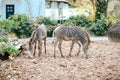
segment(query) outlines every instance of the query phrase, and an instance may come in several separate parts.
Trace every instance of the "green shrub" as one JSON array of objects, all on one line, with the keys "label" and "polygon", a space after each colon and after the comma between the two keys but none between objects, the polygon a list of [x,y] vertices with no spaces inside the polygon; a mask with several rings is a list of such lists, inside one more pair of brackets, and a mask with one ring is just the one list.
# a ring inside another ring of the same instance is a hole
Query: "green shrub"
[{"label": "green shrub", "polygon": [[7,37],[0,37],[0,42],[7,42],[8,41]]},{"label": "green shrub", "polygon": [[6,19],[6,20],[1,21],[0,26],[1,29],[5,29],[7,32],[11,33],[11,31],[14,26],[13,27],[14,21]]},{"label": "green shrub", "polygon": [[19,54],[19,50],[18,49],[17,50],[15,46],[9,43],[5,44],[1,44],[0,47],[0,58],[2,55],[2,59],[8,59],[10,57],[17,56]]},{"label": "green shrub", "polygon": [[13,25],[15,27],[12,28],[12,32],[14,32],[17,36],[19,38],[23,38],[30,37],[33,30],[32,20],[26,15],[24,14],[20,15],[10,17],[10,20],[12,20],[16,22],[16,24],[19,24],[17,26]]},{"label": "green shrub", "polygon": [[32,24],[32,20],[30,20],[30,18],[26,15],[24,14],[20,14],[22,15],[14,15],[12,16],[8,19],[2,21],[0,25],[0,28],[4,28],[8,33],[15,33],[18,38],[30,37],[31,34],[33,29]]},{"label": "green shrub", "polygon": [[98,20],[97,21],[97,22],[92,25],[91,28],[88,29],[93,33],[94,33],[94,35],[98,36],[102,36],[106,35],[107,32],[109,28],[112,24],[112,22],[110,20],[106,19],[102,18],[104,19]]},{"label": "green shrub", "polygon": [[[33,30],[33,22],[27,15],[23,14],[19,15],[14,15],[10,17],[10,18],[5,20],[1,22],[0,27],[0,29],[4,28],[7,32],[11,33],[15,33],[18,38],[23,38],[30,37]],[[50,27],[52,26],[56,26],[57,25],[57,21],[55,20],[51,20],[50,18],[46,17],[44,17],[40,16],[36,18],[35,22],[36,22],[40,24],[42,24],[42,23],[46,25],[48,29],[48,31],[47,32],[49,37],[53,35],[51,35],[53,31],[53,28]]]},{"label": "green shrub", "polygon": [[4,29],[0,29],[0,42],[7,42],[8,40],[8,34],[7,33]]},{"label": "green shrub", "polygon": [[42,23],[46,25],[47,27],[52,26],[53,26],[57,25],[57,21],[56,20],[52,20],[48,17],[39,16],[38,18],[37,16],[36,22],[40,24],[42,24]]},{"label": "green shrub", "polygon": [[64,25],[69,26],[78,26],[85,27],[90,33],[95,35],[98,36],[102,36],[106,35],[107,32],[109,27],[112,25],[112,21],[108,20],[110,19],[102,18],[101,20],[97,20],[96,24],[95,22],[94,22],[89,18],[83,15],[79,15],[81,16],[78,15],[77,16],[73,16],[68,19],[64,24]]},{"label": "green shrub", "polygon": [[19,52],[17,48],[16,50],[16,47],[10,43],[8,39],[7,32],[5,31],[6,32],[2,31],[0,33],[1,37],[0,35],[0,59],[5,60],[11,57],[12,58],[14,56],[18,55]]},{"label": "green shrub", "polygon": [[55,29],[55,26],[49,26],[47,29],[47,35],[48,37],[52,37],[54,29]]},{"label": "green shrub", "polygon": [[87,17],[83,15],[79,15],[81,16],[78,15],[76,16],[71,16],[64,24],[64,25],[71,26],[79,26],[88,28],[91,27],[92,23],[93,24],[92,20],[91,20]]},{"label": "green shrub", "polygon": [[16,47],[9,43],[5,44],[2,44],[1,46],[2,52],[0,53],[4,56],[6,54],[11,55],[9,56],[13,55],[12,56],[16,55],[14,56],[18,55],[19,52],[17,48],[16,50]]}]

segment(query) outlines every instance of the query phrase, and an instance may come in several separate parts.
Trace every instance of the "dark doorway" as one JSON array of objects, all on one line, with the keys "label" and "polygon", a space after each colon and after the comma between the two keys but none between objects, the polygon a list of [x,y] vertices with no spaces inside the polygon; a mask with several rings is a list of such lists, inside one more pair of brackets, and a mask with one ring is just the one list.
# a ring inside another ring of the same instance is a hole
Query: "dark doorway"
[{"label": "dark doorway", "polygon": [[14,5],[6,5],[6,19],[10,17],[12,15],[14,15]]}]

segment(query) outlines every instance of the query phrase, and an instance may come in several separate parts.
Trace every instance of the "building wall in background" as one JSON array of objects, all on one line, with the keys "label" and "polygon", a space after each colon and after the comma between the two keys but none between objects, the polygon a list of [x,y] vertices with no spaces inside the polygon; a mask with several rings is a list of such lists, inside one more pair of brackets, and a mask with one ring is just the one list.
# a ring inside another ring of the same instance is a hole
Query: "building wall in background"
[{"label": "building wall in background", "polygon": [[45,0],[0,0],[0,15],[2,15],[2,19],[6,19],[6,5],[14,5],[14,11],[15,9],[14,14],[25,14],[29,15],[33,17],[41,16],[45,16]]}]

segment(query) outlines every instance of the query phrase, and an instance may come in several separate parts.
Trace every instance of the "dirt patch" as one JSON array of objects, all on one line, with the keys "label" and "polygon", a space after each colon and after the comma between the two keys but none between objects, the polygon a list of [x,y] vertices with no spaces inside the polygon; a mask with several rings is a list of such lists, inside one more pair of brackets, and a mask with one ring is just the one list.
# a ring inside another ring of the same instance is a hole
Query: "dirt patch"
[{"label": "dirt patch", "polygon": [[78,47],[76,43],[74,49],[72,52],[72,57],[67,56],[69,55],[70,43],[71,42],[63,42],[62,46],[62,50],[65,57],[66,58],[62,58],[60,55],[59,51],[57,50],[56,54],[56,58],[53,57],[53,46],[51,42],[52,41],[47,41],[47,53],[45,56],[44,52],[44,48],[43,51],[41,52],[43,52],[40,57],[36,57],[32,59],[29,59],[23,56],[20,56],[15,59],[16,60],[11,61],[7,60],[8,61],[0,61],[0,80],[120,80],[120,43],[112,43],[106,40],[104,41],[93,41],[90,46],[88,53],[89,53],[89,58],[87,59],[85,59],[85,57],[82,51],[78,57],[76,55]]}]

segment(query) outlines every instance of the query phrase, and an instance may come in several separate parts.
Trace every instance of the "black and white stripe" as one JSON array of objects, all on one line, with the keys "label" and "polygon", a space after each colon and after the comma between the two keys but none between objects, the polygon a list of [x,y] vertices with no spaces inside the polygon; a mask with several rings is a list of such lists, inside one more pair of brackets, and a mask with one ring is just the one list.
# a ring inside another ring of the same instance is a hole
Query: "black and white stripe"
[{"label": "black and white stripe", "polygon": [[83,50],[87,58],[88,54],[87,55],[88,47],[89,43],[90,45],[90,40],[89,35],[83,28],[74,26],[60,26],[56,28],[53,33],[54,39],[54,56],[55,58],[56,46],[59,41],[58,48],[59,46],[59,51],[60,51],[62,58],[63,56],[61,49],[61,45],[63,40],[68,41],[70,41],[71,39],[72,43],[70,50],[69,56],[71,56],[71,52],[73,48],[75,42],[76,43],[79,45],[79,49],[77,55],[79,55],[81,44],[83,49]]},{"label": "black and white stripe", "polygon": [[[46,52],[46,43],[47,31],[46,26],[44,24],[38,25],[40,24],[35,24],[34,26],[35,28],[33,32],[32,33],[31,37],[29,41],[29,49],[34,56],[35,54],[36,46],[39,46],[38,47],[38,51],[40,52],[38,52],[40,56],[42,49],[42,40],[44,40],[45,54]],[[37,44],[38,44],[39,45],[37,45]]]}]

